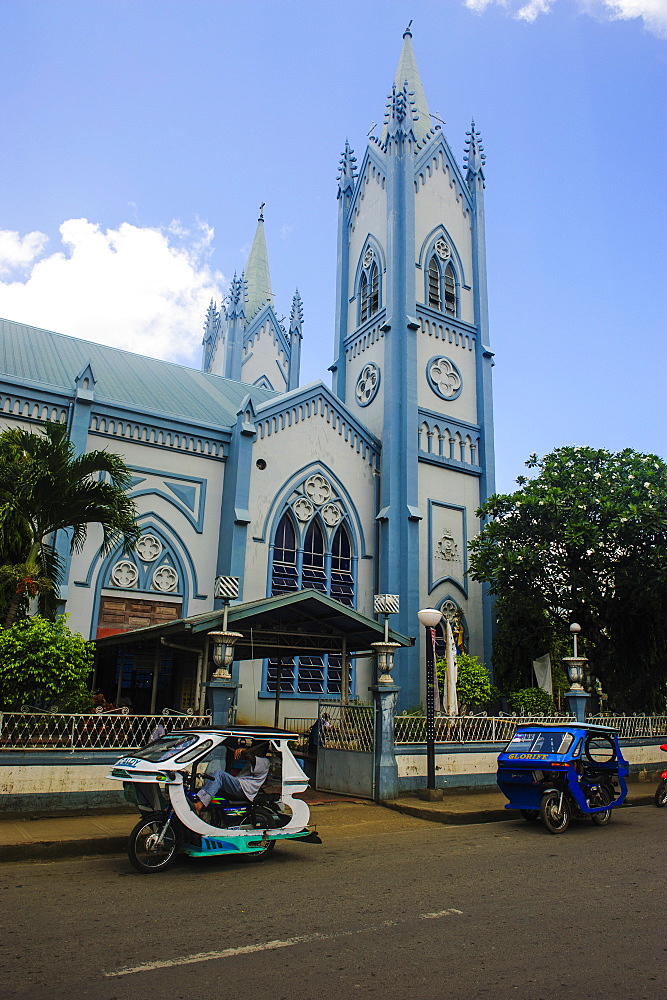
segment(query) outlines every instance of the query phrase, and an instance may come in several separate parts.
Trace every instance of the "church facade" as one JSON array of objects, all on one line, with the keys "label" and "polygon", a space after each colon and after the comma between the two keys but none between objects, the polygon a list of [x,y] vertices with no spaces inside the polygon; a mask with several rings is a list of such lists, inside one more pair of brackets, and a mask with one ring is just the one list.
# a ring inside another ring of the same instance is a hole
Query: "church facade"
[{"label": "church facade", "polygon": [[[207,612],[216,606],[213,591],[216,575],[238,576],[242,602],[312,587],[371,617],[375,593],[398,595],[400,609],[390,620],[395,631],[418,637],[414,647],[397,651],[394,677],[401,688],[399,710],[423,702],[424,649],[416,611],[430,606],[460,615],[467,649],[490,665],[491,611],[481,587],[467,577],[466,547],[480,527],[474,511],[493,490],[492,352],[489,348],[484,231],[484,156],[474,123],[467,135],[465,165],[459,166],[439,126],[433,126],[407,30],[380,137],[372,137],[359,162],[346,143],[338,183],[338,250],[333,384],[298,384],[304,308],[296,292],[287,328],[275,312],[262,212],[244,273],[234,279],[224,305],[211,304],[205,322],[201,372],[1,320],[0,418],[3,426],[33,425],[46,418],[66,421],[77,451],[104,447],[122,454],[131,471],[142,536],[131,556],[118,551],[101,556],[94,526],[83,551],[69,557],[66,538],[57,540],[68,569],[60,599],[74,629],[91,638]],[[281,661],[253,660],[234,665],[240,683],[237,718],[247,723],[273,722],[276,678],[280,676],[283,717],[313,716],[317,699],[340,697],[342,663],[333,656],[296,656]],[[143,711],[154,668],[120,649],[108,698],[127,693],[135,709]],[[165,649],[157,708],[195,706],[197,678],[176,673]],[[370,658],[353,665],[350,693],[365,702],[375,669]]]}]

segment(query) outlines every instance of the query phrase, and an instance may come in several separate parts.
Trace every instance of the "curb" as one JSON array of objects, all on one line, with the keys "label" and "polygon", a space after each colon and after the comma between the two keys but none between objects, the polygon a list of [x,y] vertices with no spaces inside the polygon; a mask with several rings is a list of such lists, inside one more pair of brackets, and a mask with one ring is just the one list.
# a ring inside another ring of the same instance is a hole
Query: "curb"
[{"label": "curb", "polygon": [[59,859],[71,857],[83,857],[91,855],[124,853],[127,845],[127,835],[122,836],[111,836],[60,841],[48,841],[0,845],[0,863]]},{"label": "curb", "polygon": [[[460,825],[486,823],[505,821],[516,819],[520,810],[492,809],[475,811],[457,812],[418,806],[407,805],[393,801],[382,801],[378,803],[386,808],[423,820],[448,825]],[[624,808],[653,805],[654,801],[653,795],[636,796],[632,802],[628,801],[620,808]]]}]

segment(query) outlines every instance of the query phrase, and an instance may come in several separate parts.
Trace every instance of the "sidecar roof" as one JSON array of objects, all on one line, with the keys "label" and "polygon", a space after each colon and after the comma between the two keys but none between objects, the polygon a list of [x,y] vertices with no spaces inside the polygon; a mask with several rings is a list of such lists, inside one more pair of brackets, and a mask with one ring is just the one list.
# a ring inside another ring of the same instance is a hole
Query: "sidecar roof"
[{"label": "sidecar roof", "polygon": [[279,739],[283,740],[287,739],[292,740],[301,738],[299,733],[272,727],[256,726],[230,725],[226,726],[194,727],[178,731],[178,735],[192,733],[199,735],[213,735],[226,737],[233,736],[245,738],[253,738],[258,740]]},{"label": "sidecar roof", "polygon": [[543,731],[548,729],[563,730],[579,730],[617,734],[620,731],[615,727],[598,724],[585,723],[574,720],[564,720],[563,722],[537,723],[521,723],[517,725],[516,731]]}]

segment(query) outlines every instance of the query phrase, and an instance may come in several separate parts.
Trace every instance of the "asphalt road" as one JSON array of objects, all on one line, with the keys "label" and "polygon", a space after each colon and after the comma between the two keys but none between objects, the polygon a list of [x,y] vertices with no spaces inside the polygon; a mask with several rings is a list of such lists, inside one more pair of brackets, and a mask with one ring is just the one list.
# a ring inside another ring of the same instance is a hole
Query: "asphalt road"
[{"label": "asphalt road", "polygon": [[509,1000],[664,1000],[667,996],[667,882],[665,858],[667,811],[648,807],[618,810],[608,828],[577,822],[559,837],[519,820],[481,825],[449,827],[410,818],[372,805],[342,804],[313,810],[324,844],[281,845],[262,863],[184,860],[164,874],[139,876],[122,856],[0,865],[0,997],[21,1000],[145,1000],[152,997],[230,1000],[346,1000],[360,996],[390,1000]]}]

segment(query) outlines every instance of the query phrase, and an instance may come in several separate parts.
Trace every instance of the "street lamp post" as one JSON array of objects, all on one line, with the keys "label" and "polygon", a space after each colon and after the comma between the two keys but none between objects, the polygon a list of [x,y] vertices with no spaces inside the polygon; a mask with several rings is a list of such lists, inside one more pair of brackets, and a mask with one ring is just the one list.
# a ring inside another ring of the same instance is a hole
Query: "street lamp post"
[{"label": "street lamp post", "polygon": [[425,627],[426,635],[426,739],[427,761],[427,789],[432,790],[436,789],[435,778],[435,665],[434,652],[435,628],[440,622],[442,618],[442,613],[435,609],[423,609],[418,612],[419,622]]}]

